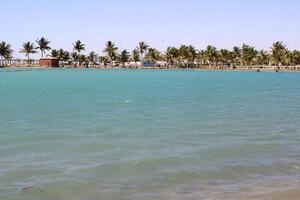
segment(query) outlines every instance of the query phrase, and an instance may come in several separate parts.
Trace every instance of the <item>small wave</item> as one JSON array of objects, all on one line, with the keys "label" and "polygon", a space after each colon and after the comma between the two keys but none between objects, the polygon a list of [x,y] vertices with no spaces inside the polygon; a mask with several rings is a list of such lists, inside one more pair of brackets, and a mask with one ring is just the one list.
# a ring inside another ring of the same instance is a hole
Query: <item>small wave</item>
[{"label": "small wave", "polygon": [[125,100],[121,101],[121,103],[131,103],[133,101],[129,100]]}]

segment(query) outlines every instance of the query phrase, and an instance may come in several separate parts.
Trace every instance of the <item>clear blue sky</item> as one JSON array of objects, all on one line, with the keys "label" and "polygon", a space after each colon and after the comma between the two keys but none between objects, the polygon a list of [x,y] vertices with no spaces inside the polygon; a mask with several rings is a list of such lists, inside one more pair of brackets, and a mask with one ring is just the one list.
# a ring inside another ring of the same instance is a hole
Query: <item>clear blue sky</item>
[{"label": "clear blue sky", "polygon": [[113,40],[119,47],[132,50],[139,41],[145,41],[152,46],[162,50],[171,45],[177,46],[183,43],[192,44],[198,48],[203,48],[209,44],[213,44],[219,48],[228,48],[245,43],[261,48],[269,49],[273,41],[284,41],[290,49],[300,49],[300,0],[294,0],[108,0],[104,1],[100,0],[2,0],[1,5],[1,20],[0,41],[4,40],[12,44],[16,52],[15,56],[20,57],[19,51],[23,42],[32,41],[42,36],[51,40],[53,48],[63,48],[71,51],[73,42],[78,39],[82,40],[87,46],[87,51],[94,50],[98,53],[101,53],[107,40]]}]

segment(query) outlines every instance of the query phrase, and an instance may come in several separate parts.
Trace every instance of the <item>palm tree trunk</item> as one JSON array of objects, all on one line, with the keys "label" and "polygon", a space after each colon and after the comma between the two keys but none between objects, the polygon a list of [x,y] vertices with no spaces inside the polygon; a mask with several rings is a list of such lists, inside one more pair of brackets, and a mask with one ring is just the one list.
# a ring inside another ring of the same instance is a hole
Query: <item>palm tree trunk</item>
[{"label": "palm tree trunk", "polygon": [[27,57],[27,61],[29,63],[27,63],[29,67],[30,65],[30,58],[28,53]]},{"label": "palm tree trunk", "polygon": [[142,52],[141,54],[141,66],[143,66],[144,62],[144,57]]}]

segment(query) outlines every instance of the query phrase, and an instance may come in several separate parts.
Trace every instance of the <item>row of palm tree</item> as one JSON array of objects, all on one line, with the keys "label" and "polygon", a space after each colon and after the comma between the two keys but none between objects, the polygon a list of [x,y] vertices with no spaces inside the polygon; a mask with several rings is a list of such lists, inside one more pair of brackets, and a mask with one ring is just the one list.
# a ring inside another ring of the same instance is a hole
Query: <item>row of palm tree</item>
[{"label": "row of palm tree", "polygon": [[[71,63],[76,66],[84,64],[94,65],[98,62],[111,65],[117,62],[124,65],[130,61],[134,61],[136,66],[139,61],[143,62],[146,61],[153,62],[160,61],[164,61],[166,65],[171,67],[192,68],[196,67],[223,68],[235,68],[239,66],[251,68],[253,65],[260,66],[272,65],[278,68],[282,66],[293,66],[300,65],[300,51],[297,50],[291,51],[281,42],[274,42],[269,52],[263,50],[259,51],[255,49],[255,47],[244,44],[240,47],[235,47],[231,50],[225,49],[218,50],[215,46],[209,45],[203,50],[198,50],[191,45],[182,45],[179,47],[168,47],[164,53],[162,53],[156,49],[151,47],[146,42],[140,42],[137,46],[131,53],[125,49],[119,51],[119,49],[114,42],[110,41],[107,42],[103,51],[104,55],[103,56],[99,56],[93,51],[86,55],[82,54],[86,49],[85,44],[78,40],[73,43],[73,51],[69,52],[62,49],[57,50],[50,47],[50,41],[43,37],[35,41],[37,46],[34,43],[28,42],[23,43],[23,49],[19,52],[24,53],[30,64],[30,55],[35,54],[40,51],[41,57],[45,56],[47,52],[51,51],[48,56],[56,57],[57,58],[65,63]],[[13,51],[10,44],[1,41],[0,46],[0,51],[1,65],[5,65],[4,61],[12,58]]]},{"label": "row of palm tree", "polygon": [[[108,41],[103,52],[107,55],[99,57],[103,62],[108,64],[117,61],[124,65],[126,62],[133,61],[136,63],[140,61],[155,61],[162,60],[167,62],[168,66],[191,67],[203,66],[207,65],[211,68],[215,68],[220,66],[225,67],[233,67],[242,66],[250,67],[254,65],[262,66],[267,65],[274,65],[278,67],[285,65],[300,65],[300,52],[296,50],[290,52],[282,42],[277,42],[273,44],[271,53],[262,50],[258,52],[255,48],[245,44],[240,48],[235,46],[231,51],[226,49],[216,50],[218,49],[210,44],[205,50],[198,51],[192,45],[182,45],[178,48],[174,47],[168,47],[165,53],[163,54],[154,48],[150,48],[148,44],[144,42],[140,42],[136,48],[132,51],[131,55],[127,50],[123,50],[118,54],[118,48],[112,41]],[[74,49],[79,53],[85,49],[79,47],[83,44],[78,40],[74,45]],[[94,54],[93,59],[79,59],[82,61],[94,62],[96,57]],[[81,58],[85,58],[82,55]]]}]

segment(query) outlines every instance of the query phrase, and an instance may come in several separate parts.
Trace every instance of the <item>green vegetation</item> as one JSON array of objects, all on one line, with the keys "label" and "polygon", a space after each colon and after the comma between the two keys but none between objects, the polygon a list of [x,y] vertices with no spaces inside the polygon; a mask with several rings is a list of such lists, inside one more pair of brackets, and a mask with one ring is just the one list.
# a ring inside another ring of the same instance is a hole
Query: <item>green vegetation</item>
[{"label": "green vegetation", "polygon": [[134,49],[132,53],[132,60],[134,61],[135,65],[136,68],[137,66],[137,62],[138,62],[142,59],[140,57],[139,50],[138,49]]},{"label": "green vegetation", "polygon": [[139,42],[139,44],[137,48],[138,52],[139,50],[141,60],[143,61],[144,59],[144,55],[147,51],[149,47],[149,45],[147,43],[143,42]]},{"label": "green vegetation", "polygon": [[[119,52],[119,49],[113,41],[107,41],[103,50],[104,55],[100,56],[93,51],[86,55],[83,53],[86,49],[85,44],[78,40],[73,43],[73,53],[62,49],[51,49],[50,45],[50,41],[42,37],[36,40],[37,46],[36,48],[32,42],[27,42],[23,44],[23,48],[20,52],[26,54],[28,65],[30,65],[30,55],[37,53],[37,48],[43,58],[47,51],[51,51],[47,56],[58,58],[62,66],[68,65],[76,67],[78,66],[95,67],[100,65],[119,66],[120,64],[124,67],[136,67],[141,66],[145,63],[151,63],[151,66],[174,68],[192,68],[215,69],[231,69],[242,68],[247,69],[269,67],[277,70],[286,68],[291,69],[300,69],[300,51],[296,50],[290,50],[280,41],[273,43],[269,51],[259,50],[252,46],[244,44],[240,47],[233,47],[231,50],[227,49],[217,49],[215,46],[209,45],[203,50],[199,50],[191,45],[182,45],[178,47],[171,46],[167,47],[166,51],[162,52],[152,47],[145,42],[139,42],[136,48],[131,52],[125,49]],[[13,51],[10,44],[3,41],[0,44],[0,65],[6,65],[12,58]]]},{"label": "green vegetation", "polygon": [[30,54],[34,54],[38,52],[34,49],[38,49],[34,46],[34,44],[30,42],[26,42],[24,43],[23,44],[23,48],[20,52],[20,53],[24,53],[25,55],[26,57],[27,55],[27,63],[29,67],[30,65]]},{"label": "green vegetation", "polygon": [[37,48],[39,49],[41,53],[41,57],[43,58],[46,51],[52,50],[51,49],[50,45],[49,47],[50,42],[51,41],[49,41],[43,37],[41,38],[36,40],[36,42],[38,46]]},{"label": "green vegetation", "polygon": [[103,52],[106,53],[107,59],[108,57],[108,62],[111,63],[117,59],[117,55],[118,47],[116,47],[114,43],[112,41],[108,41],[105,45],[106,46]]},{"label": "green vegetation", "polygon": [[3,41],[0,44],[0,66],[8,65],[7,64],[7,63],[11,58],[12,60],[13,49],[12,51],[11,45]]},{"label": "green vegetation", "polygon": [[126,63],[129,62],[130,58],[130,53],[126,50],[122,50],[119,58],[120,61],[123,65],[124,67]]}]

